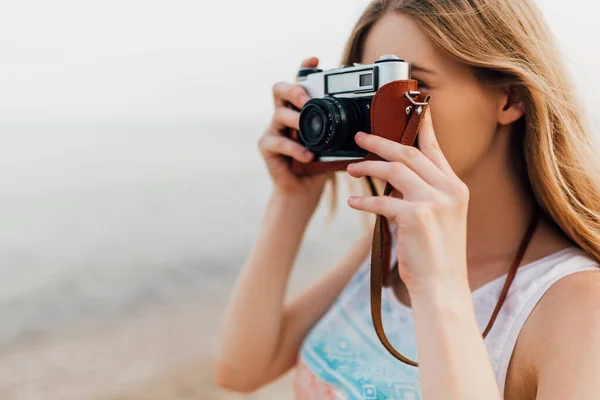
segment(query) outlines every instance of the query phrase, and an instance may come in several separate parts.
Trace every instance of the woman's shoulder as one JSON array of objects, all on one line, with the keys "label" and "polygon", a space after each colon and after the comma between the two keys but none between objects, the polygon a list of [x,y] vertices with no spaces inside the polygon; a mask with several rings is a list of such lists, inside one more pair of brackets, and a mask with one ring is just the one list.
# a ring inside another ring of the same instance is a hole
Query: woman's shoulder
[{"label": "woman's shoulder", "polygon": [[563,259],[551,278],[552,283],[541,297],[531,314],[531,319],[537,315],[538,319],[535,325],[540,329],[558,328],[564,325],[565,319],[574,314],[580,314],[587,309],[591,311],[596,309],[600,310],[600,263],[579,247],[571,247],[563,251],[571,250],[569,257]]},{"label": "woman's shoulder", "polygon": [[548,288],[532,310],[519,336],[516,354],[520,346],[522,356],[524,355],[531,370],[537,377],[536,381],[541,383],[541,378],[555,380],[565,385],[572,379],[567,376],[575,366],[591,362],[600,366],[600,263],[577,247],[573,256],[563,264],[563,271]]},{"label": "woman's shoulder", "polygon": [[[588,320],[595,316],[600,316],[600,264],[587,257],[581,257],[575,261],[582,267],[587,268],[575,269],[570,273],[559,279],[549,287],[532,312],[530,319],[536,318],[536,323],[531,326],[538,331],[549,331],[543,336],[547,339],[556,339],[561,335],[574,333],[573,328],[582,323],[597,323]],[[600,317],[596,321],[600,324]]]}]

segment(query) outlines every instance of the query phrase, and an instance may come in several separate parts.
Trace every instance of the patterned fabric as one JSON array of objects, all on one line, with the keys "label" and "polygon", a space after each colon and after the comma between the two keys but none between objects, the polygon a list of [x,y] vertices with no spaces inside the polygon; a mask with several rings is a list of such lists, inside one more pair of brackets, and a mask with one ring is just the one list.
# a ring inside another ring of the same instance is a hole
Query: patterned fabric
[{"label": "patterned fabric", "polygon": [[[420,400],[419,369],[399,362],[383,347],[376,335],[370,313],[369,274],[370,256],[363,263],[329,310],[307,335],[300,350],[294,387],[297,400],[353,400],[357,399]],[[492,365],[503,390],[507,367],[520,329],[530,311],[550,285],[561,277],[580,270],[598,269],[598,264],[577,247],[569,247],[531,263],[521,266],[493,329],[485,340]],[[390,343],[399,351],[410,358],[416,360],[416,346],[412,313],[410,308],[399,302],[391,289],[384,288],[382,296],[382,314],[383,324]],[[504,276],[490,282],[472,293],[479,328],[483,330],[495,305],[505,280]]]}]

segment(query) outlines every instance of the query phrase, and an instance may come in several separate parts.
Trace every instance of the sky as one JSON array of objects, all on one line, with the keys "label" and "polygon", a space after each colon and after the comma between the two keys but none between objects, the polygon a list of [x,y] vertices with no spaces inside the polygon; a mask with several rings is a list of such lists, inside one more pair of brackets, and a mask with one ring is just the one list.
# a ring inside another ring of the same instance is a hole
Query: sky
[{"label": "sky", "polygon": [[[301,60],[312,55],[318,56],[324,68],[336,68],[346,38],[368,0],[305,0],[301,3],[281,0],[231,0],[227,1],[187,0],[85,0],[0,0],[0,120],[190,119],[221,120],[225,117],[258,120],[267,118],[271,111],[271,86],[279,80],[292,80]],[[600,37],[600,6],[589,0],[537,0],[539,5],[559,40],[564,54],[591,109],[600,110],[600,50],[597,42]]]}]

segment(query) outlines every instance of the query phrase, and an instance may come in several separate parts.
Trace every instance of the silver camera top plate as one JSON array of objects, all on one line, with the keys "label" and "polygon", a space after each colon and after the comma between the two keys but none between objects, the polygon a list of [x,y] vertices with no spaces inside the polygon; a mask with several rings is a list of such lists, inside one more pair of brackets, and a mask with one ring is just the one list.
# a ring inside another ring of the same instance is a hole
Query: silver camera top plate
[{"label": "silver camera top plate", "polygon": [[352,66],[346,66],[325,71],[308,69],[299,71],[296,83],[304,87],[311,98],[320,98],[326,95],[332,95],[338,97],[358,97],[372,95],[382,86],[393,81],[410,79],[410,64],[395,55],[384,55],[372,64],[360,64],[356,63]]}]

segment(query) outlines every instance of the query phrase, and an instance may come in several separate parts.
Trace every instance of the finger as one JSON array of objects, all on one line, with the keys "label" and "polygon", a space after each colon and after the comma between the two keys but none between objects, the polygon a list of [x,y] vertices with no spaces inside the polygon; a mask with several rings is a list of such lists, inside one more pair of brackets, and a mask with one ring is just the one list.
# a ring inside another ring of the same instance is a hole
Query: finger
[{"label": "finger", "polygon": [[401,192],[405,199],[416,200],[426,200],[431,198],[431,186],[412,170],[404,164],[399,162],[377,161],[364,161],[351,164],[347,167],[347,172],[352,176],[356,178],[367,176],[375,177],[381,179],[390,183],[397,191]]},{"label": "finger", "polygon": [[300,113],[294,110],[287,107],[278,107],[274,114],[273,120],[275,129],[278,131],[287,127],[293,128],[299,131],[299,119]]},{"label": "finger", "polygon": [[348,199],[347,204],[354,209],[381,215],[391,219],[402,213],[409,212],[411,208],[408,202],[394,197],[386,196],[350,196]]},{"label": "finger", "polygon": [[434,131],[431,115],[430,107],[427,107],[426,111],[422,120],[418,135],[418,146],[422,153],[429,159],[442,171],[448,176],[455,176],[455,174],[449,163],[441,150]]},{"label": "finger", "polygon": [[295,141],[286,137],[279,135],[274,135],[266,134],[268,135],[263,135],[259,141],[259,148],[263,153],[279,154],[291,157],[298,161],[306,163],[310,161],[313,158],[314,154]]},{"label": "finger", "polygon": [[319,61],[317,57],[309,57],[311,58],[304,59],[301,64],[301,68],[316,68],[318,65]]},{"label": "finger", "polygon": [[278,107],[285,106],[287,101],[299,109],[303,107],[306,102],[310,100],[310,96],[306,92],[304,88],[300,85],[286,82],[278,82],[273,85],[273,96],[276,109]]},{"label": "finger", "polygon": [[424,154],[417,148],[392,141],[383,137],[362,132],[358,132],[355,136],[356,143],[362,148],[372,153],[376,154],[382,158],[389,161],[400,162],[406,165],[421,177],[425,181],[432,186],[437,187],[442,187],[447,180],[447,176]]}]

